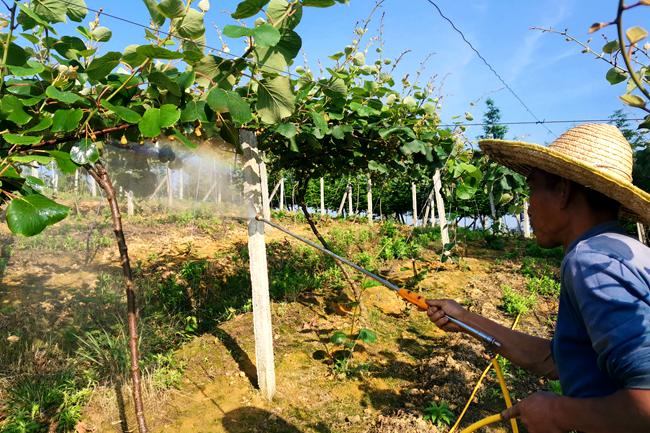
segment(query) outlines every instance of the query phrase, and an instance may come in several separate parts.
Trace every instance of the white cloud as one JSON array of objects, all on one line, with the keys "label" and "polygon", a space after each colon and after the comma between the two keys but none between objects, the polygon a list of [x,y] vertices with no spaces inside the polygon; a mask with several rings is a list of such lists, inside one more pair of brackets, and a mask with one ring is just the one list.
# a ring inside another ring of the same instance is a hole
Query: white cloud
[{"label": "white cloud", "polygon": [[[514,83],[524,71],[536,60],[539,49],[539,41],[544,34],[538,30],[528,30],[527,36],[524,39],[522,46],[514,53],[510,66],[508,67],[507,80]],[[568,17],[570,13],[568,2],[564,1],[555,1],[550,9],[553,13],[540,18],[535,26],[545,28],[554,27]],[[549,60],[545,60],[545,64],[548,64]],[[558,61],[562,58],[559,58],[553,61]]]}]

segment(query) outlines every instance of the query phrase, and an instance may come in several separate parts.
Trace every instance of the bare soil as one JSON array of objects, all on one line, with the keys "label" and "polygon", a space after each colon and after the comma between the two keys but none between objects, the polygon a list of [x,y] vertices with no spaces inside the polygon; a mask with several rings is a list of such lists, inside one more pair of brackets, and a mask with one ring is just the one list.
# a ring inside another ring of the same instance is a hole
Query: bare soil
[{"label": "bare soil", "polygon": [[[256,385],[252,313],[239,314],[210,333],[200,335],[179,348],[174,356],[186,366],[179,388],[162,391],[146,390],[148,422],[152,431],[175,433],[311,432],[328,433],[429,432],[448,431],[448,426],[437,427],[423,419],[423,409],[433,402],[446,402],[457,417],[483,369],[488,365],[490,353],[480,343],[466,336],[445,334],[427,320],[426,315],[400,302],[390,290],[373,287],[364,294],[362,311],[356,329],[367,327],[377,333],[377,342],[357,345],[352,359],[360,371],[348,376],[335,370],[327,354],[336,349],[328,340],[335,330],[350,330],[352,314],[333,307],[329,294],[318,291],[300,296],[293,302],[279,302],[272,304],[277,393],[272,403],[262,400]],[[0,345],[13,344],[3,341],[14,334],[37,334],[42,340],[70,341],[70,333],[79,317],[76,311],[90,308],[83,294],[96,284],[101,272],[119,273],[117,248],[100,248],[89,265],[84,263],[89,252],[83,250],[84,231],[71,233],[81,246],[64,252],[39,248],[19,248],[16,241],[0,284]],[[522,291],[526,281],[519,271],[520,264],[503,258],[504,251],[487,250],[479,243],[470,246],[460,263],[440,263],[436,251],[424,251],[425,260],[417,264],[418,271],[428,271],[427,277],[417,286],[424,296],[453,298],[477,312],[509,326],[514,320],[500,309],[503,283]],[[134,266],[165,271],[189,257],[207,259],[225,273],[234,272],[229,252],[246,244],[246,227],[233,221],[200,230],[195,224],[152,224],[145,219],[126,220],[127,240]],[[97,387],[86,409],[81,430],[110,433],[135,430],[128,388]],[[464,420],[463,426],[499,411],[504,407],[495,378],[488,376]],[[540,298],[534,310],[523,317],[518,329],[540,336],[550,336],[557,302]],[[515,400],[546,386],[546,382],[511,366],[506,377]],[[393,261],[383,275],[396,283],[404,283],[413,275],[411,261]],[[281,223],[300,234],[313,238],[306,224],[286,217]],[[319,224],[325,235],[333,228],[354,228],[353,224],[330,221]],[[287,236],[268,228],[267,240],[283,241]],[[498,425],[483,429],[488,432],[506,432],[506,427]],[[5,230],[0,235],[5,240],[12,238]]]}]

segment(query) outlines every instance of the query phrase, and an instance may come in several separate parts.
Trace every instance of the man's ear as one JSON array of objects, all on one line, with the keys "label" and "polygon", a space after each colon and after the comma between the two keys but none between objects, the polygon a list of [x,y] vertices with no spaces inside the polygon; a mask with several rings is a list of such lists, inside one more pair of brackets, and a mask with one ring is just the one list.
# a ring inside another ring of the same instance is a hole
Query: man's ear
[{"label": "man's ear", "polygon": [[572,194],[574,191],[573,185],[571,181],[563,178],[561,178],[556,186],[556,190],[558,199],[558,203],[561,209],[566,209],[569,205],[571,198]]}]

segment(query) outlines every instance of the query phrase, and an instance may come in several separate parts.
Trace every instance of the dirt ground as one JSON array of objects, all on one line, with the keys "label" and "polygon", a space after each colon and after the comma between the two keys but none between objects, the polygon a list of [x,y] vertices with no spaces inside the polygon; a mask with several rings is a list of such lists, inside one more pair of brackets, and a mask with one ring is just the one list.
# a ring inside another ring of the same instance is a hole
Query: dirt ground
[{"label": "dirt ground", "polygon": [[[210,333],[199,335],[176,350],[175,357],[186,366],[179,386],[165,391],[144,390],[148,422],[152,431],[174,433],[312,432],[327,433],[430,432],[447,431],[449,427],[437,427],[422,418],[423,409],[432,402],[445,402],[457,417],[483,369],[489,364],[490,353],[480,343],[464,335],[445,334],[427,320],[426,315],[405,304],[386,288],[370,287],[364,293],[358,327],[367,327],[377,333],[377,342],[357,345],[352,358],[362,368],[350,378],[336,373],[323,354],[334,350],[329,338],[333,331],[349,329],[351,317],[344,310],[334,314],[324,292],[299,297],[293,302],[276,302],[272,307],[277,392],[272,402],[264,401],[257,388],[252,313],[239,314]],[[78,248],[62,253],[45,245],[21,249],[16,240],[4,274],[0,274],[0,337],[4,340],[23,328],[45,340],[70,341],[69,331],[78,317],[77,310],[85,306],[84,292],[95,286],[102,273],[119,273],[117,248],[109,246],[96,249],[89,264],[84,263],[91,252]],[[435,252],[423,253],[429,258],[416,265],[429,273],[419,286],[422,296],[454,298],[474,311],[510,326],[514,319],[499,309],[503,283],[521,289],[526,281],[519,271],[520,263],[503,258],[503,252],[472,246],[460,263],[439,263]],[[246,228],[241,222],[227,221],[206,231],[193,224],[150,224],[144,219],[126,220],[127,241],[134,266],[163,268],[189,255],[214,261],[236,245],[246,243]],[[77,431],[107,433],[135,430],[129,387],[98,386],[93,393]],[[504,407],[495,378],[489,375],[464,419],[462,426],[498,412]],[[535,309],[523,317],[518,329],[541,336],[550,336],[556,301],[540,299]],[[507,378],[513,398],[521,398],[537,389],[546,389],[547,383],[510,366]],[[383,276],[397,283],[404,283],[411,274],[411,262],[394,261]],[[300,234],[313,238],[305,223],[286,218],[281,222]],[[287,236],[268,228],[267,241],[283,241]],[[349,227],[349,223],[329,222],[320,225],[325,233],[333,227]],[[506,427],[498,425],[483,429],[487,432],[506,432]],[[4,243],[11,243],[11,238],[2,225]],[[110,227],[98,231],[110,238]],[[73,238],[84,234],[71,231]]]}]

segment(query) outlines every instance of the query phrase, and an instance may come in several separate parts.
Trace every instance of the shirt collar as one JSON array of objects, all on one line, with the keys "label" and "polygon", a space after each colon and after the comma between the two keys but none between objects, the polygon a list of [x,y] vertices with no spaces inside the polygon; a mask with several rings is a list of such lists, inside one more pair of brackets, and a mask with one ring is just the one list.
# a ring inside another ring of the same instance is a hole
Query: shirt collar
[{"label": "shirt collar", "polygon": [[572,251],[578,243],[592,237],[600,234],[605,233],[611,232],[624,234],[625,232],[621,226],[618,221],[613,220],[595,226],[589,229],[582,234],[571,243],[565,254],[566,255]]}]

